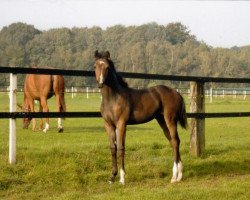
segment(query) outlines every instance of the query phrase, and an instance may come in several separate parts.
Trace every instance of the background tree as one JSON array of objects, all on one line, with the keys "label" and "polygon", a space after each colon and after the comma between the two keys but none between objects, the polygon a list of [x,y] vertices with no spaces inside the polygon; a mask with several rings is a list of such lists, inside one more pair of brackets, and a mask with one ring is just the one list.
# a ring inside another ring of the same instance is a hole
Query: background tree
[{"label": "background tree", "polygon": [[[109,50],[114,61],[118,71],[180,75],[205,76],[228,77],[250,77],[250,46],[226,48],[214,48],[201,41],[198,41],[194,35],[191,35],[189,30],[185,25],[179,23],[170,23],[165,26],[154,23],[145,24],[140,26],[128,26],[118,25],[110,27],[104,30],[99,27],[65,28],[51,29],[47,31],[43,31],[37,30],[34,26],[21,23],[15,23],[3,28],[0,32],[0,66],[14,66],[27,67],[34,65],[39,67],[50,66],[55,68],[68,69],[93,70],[94,59],[92,54],[96,50]],[[67,86],[86,86],[90,85],[94,86],[95,82],[93,78],[79,77],[66,77],[66,82]],[[145,87],[156,84],[166,84],[167,81],[156,81],[128,79],[129,84],[134,87]],[[6,85],[7,76],[1,75],[0,86]],[[179,85],[181,83],[172,82],[167,84]],[[20,80],[21,85],[23,81],[23,76]]]}]

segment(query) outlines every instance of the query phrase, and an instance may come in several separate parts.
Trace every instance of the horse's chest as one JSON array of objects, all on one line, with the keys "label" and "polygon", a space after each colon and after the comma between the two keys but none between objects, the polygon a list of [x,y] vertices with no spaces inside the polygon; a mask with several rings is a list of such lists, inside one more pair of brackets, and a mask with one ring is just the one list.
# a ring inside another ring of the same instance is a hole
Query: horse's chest
[{"label": "horse's chest", "polygon": [[129,112],[128,108],[126,108],[120,104],[116,103],[111,103],[107,104],[103,103],[101,106],[101,113],[104,119],[114,122],[119,120],[119,119],[124,117],[122,116],[127,116]]}]

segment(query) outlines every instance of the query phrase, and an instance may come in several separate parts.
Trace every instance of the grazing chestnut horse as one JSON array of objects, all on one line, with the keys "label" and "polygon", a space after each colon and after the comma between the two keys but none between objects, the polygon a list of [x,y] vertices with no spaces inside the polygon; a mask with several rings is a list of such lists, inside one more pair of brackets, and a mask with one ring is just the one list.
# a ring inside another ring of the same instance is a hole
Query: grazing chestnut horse
[{"label": "grazing chestnut horse", "polygon": [[[65,112],[66,108],[64,96],[64,92],[65,88],[64,83],[64,79],[62,75],[52,75],[32,74],[28,74],[25,79],[24,86],[24,102],[23,111],[26,112],[34,112],[34,100],[38,100],[39,102],[39,112],[49,112],[49,109],[47,103],[47,99],[51,98],[54,94],[56,97],[56,101],[57,111],[60,112]],[[30,118],[24,118],[23,121],[23,128],[28,128],[29,125],[31,120]],[[58,118],[58,132],[63,132],[62,122],[61,118]],[[49,120],[47,117],[45,127],[42,131],[46,133],[49,129]],[[32,130],[36,131],[36,123],[35,119],[32,119],[33,125],[33,126]],[[40,120],[40,129],[44,128],[43,127],[43,123],[41,118]]]},{"label": "grazing chestnut horse", "polygon": [[99,53],[96,50],[95,55],[95,77],[101,91],[102,98],[101,109],[101,114],[105,122],[105,128],[109,137],[112,159],[112,175],[110,179],[110,183],[114,182],[118,172],[117,163],[120,159],[121,164],[120,173],[120,183],[125,184],[124,156],[125,152],[125,147],[126,125],[133,124],[138,124],[147,122],[153,119],[156,119],[163,130],[165,135],[171,144],[173,151],[174,158],[172,182],[177,182],[181,180],[183,168],[181,161],[179,149],[180,141],[177,130],[177,123],[179,122],[183,128],[186,128],[187,122],[185,104],[181,95],[173,89],[162,85],[155,86],[148,89],[136,90],[128,87],[127,83],[117,74],[108,51],[104,53]]}]

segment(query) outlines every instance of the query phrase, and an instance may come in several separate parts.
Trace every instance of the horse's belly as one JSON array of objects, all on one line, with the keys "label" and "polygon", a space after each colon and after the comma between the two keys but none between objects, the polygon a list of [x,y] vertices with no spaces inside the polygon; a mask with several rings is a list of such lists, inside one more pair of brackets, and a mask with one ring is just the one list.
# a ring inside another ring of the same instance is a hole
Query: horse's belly
[{"label": "horse's belly", "polygon": [[141,114],[137,113],[139,114],[134,113],[131,115],[130,116],[128,122],[127,120],[127,124],[140,124],[148,122],[154,119],[155,117],[156,119],[157,113],[158,112],[155,112],[151,113],[139,113]]},{"label": "horse's belly", "polygon": [[129,125],[133,125],[146,123],[154,119],[156,117],[151,117],[153,118],[142,119],[144,120],[133,119],[129,119],[126,124]]}]

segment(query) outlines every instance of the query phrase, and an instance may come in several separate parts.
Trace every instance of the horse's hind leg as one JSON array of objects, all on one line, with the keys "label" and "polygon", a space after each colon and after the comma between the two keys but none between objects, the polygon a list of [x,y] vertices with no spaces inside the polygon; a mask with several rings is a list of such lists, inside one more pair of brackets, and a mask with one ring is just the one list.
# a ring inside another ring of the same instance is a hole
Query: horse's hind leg
[{"label": "horse's hind leg", "polygon": [[105,122],[105,129],[108,135],[109,139],[111,152],[112,160],[112,175],[109,181],[109,183],[113,183],[115,180],[115,178],[118,172],[117,163],[117,152],[116,135],[115,128],[114,126],[109,124],[110,123]]},{"label": "horse's hind leg", "polygon": [[[39,130],[42,130],[43,128],[43,119],[41,117],[40,120]],[[39,112],[42,112],[42,108],[40,100],[39,103]]]},{"label": "horse's hind leg", "polygon": [[[58,112],[62,112],[62,108],[60,107],[62,106],[60,102],[60,95],[56,95],[56,100],[57,110]],[[58,133],[63,132],[62,119],[63,118],[58,118],[58,132],[60,132]]]},{"label": "horse's hind leg", "polygon": [[[46,98],[41,98],[41,105],[43,109],[43,112],[49,112],[49,109],[47,105],[47,101]],[[44,121],[46,121],[45,128],[44,127],[43,131],[45,134],[49,129],[49,118],[45,118],[47,119]]]},{"label": "horse's hind leg", "polygon": [[[34,118],[32,118],[32,130],[35,131],[36,131],[36,119]],[[31,103],[29,104],[31,112],[35,112],[34,105],[34,101],[33,100],[29,102]]]},{"label": "horse's hind leg", "polygon": [[172,183],[180,181],[182,178],[183,166],[181,162],[180,153],[179,151],[180,141],[177,130],[177,123],[173,120],[168,120],[167,123],[167,125],[169,129],[171,139],[170,143],[171,143],[173,149],[174,159],[173,172],[173,176],[171,180]]},{"label": "horse's hind leg", "polygon": [[170,142],[171,145],[173,149],[174,160],[173,171],[173,175],[171,181],[172,183],[180,181],[182,179],[182,175],[183,167],[181,161],[179,149],[180,141],[177,130],[177,123],[168,119],[167,120],[162,116],[160,116],[156,119],[163,130],[165,135]]},{"label": "horse's hind leg", "polygon": [[161,115],[156,118],[156,119],[161,127],[166,137],[169,141],[170,143],[171,139],[170,132],[169,131],[167,125],[166,127],[166,123],[163,115]]}]

